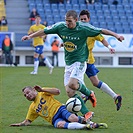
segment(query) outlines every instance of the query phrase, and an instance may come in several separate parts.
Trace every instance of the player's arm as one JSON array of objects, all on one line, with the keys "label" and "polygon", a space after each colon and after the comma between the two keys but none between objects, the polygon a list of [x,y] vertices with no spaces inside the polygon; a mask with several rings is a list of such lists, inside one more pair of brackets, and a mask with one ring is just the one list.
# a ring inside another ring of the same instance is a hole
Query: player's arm
[{"label": "player's arm", "polygon": [[102,41],[101,41],[104,46],[108,48],[111,54],[115,53],[115,49],[112,48],[104,38]]},{"label": "player's arm", "polygon": [[28,32],[28,35],[35,33],[33,32]]},{"label": "player's arm", "polygon": [[45,35],[44,30],[40,30],[36,32],[29,35],[23,36],[21,40],[24,41],[24,40],[28,40],[32,38]]},{"label": "player's arm", "polygon": [[31,124],[31,121],[29,120],[24,120],[23,122],[19,123],[10,124],[10,126],[27,126]]},{"label": "player's arm", "polygon": [[39,92],[45,92],[55,95],[59,95],[60,94],[60,90],[56,88],[41,88],[41,87],[37,85],[33,87],[35,88],[34,89]]},{"label": "player's arm", "polygon": [[124,38],[123,36],[120,36],[114,32],[106,29],[102,29],[101,33],[106,35],[110,35],[115,37],[116,38],[121,42],[125,39]]}]

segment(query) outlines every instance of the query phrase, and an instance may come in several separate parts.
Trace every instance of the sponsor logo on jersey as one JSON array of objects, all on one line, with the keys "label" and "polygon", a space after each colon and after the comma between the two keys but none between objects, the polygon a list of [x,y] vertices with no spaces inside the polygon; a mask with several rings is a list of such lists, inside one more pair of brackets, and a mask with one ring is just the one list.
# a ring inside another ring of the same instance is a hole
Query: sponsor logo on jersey
[{"label": "sponsor logo on jersey", "polygon": [[64,47],[68,52],[72,52],[77,49],[77,46],[75,45],[71,42],[66,42],[64,43]]},{"label": "sponsor logo on jersey", "polygon": [[46,99],[45,101],[42,97],[40,100],[40,104],[39,102],[37,109],[36,110],[37,113],[41,111],[42,109],[43,103],[44,105],[46,103]]},{"label": "sponsor logo on jersey", "polygon": [[40,101],[37,107],[38,108],[34,107],[37,113],[43,112],[42,113],[42,115],[46,117],[48,116],[48,106],[44,105],[46,104],[46,100],[40,97]]},{"label": "sponsor logo on jersey", "polygon": [[62,40],[63,39],[76,40],[80,40],[80,37],[73,37],[69,36],[61,35]]}]

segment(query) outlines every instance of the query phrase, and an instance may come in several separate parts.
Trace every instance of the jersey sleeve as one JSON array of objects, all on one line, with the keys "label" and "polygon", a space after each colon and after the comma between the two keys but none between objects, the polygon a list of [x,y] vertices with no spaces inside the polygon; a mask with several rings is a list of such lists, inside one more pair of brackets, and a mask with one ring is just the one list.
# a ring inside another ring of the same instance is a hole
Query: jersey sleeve
[{"label": "jersey sleeve", "polygon": [[27,120],[34,121],[38,116],[38,115],[35,111],[32,105],[33,104],[31,104],[28,111],[26,118]]},{"label": "jersey sleeve", "polygon": [[[47,92],[43,92],[44,95],[53,96],[55,95],[52,94]],[[41,89],[52,89],[49,87],[44,87]]]},{"label": "jersey sleeve", "polygon": [[33,32],[32,29],[32,25],[28,31],[28,34],[31,34]]},{"label": "jersey sleeve", "polygon": [[87,38],[88,37],[93,37],[97,36],[101,33],[102,29],[103,28],[98,28],[93,26],[93,25],[90,24],[85,22],[80,22],[82,26],[83,24],[84,28]]},{"label": "jersey sleeve", "polygon": [[44,33],[47,34],[58,34],[58,28],[59,30],[62,24],[62,22],[58,22],[60,23],[57,23],[51,26],[49,26],[44,29]]},{"label": "jersey sleeve", "polygon": [[97,28],[91,25],[89,25],[87,29],[89,29],[87,31],[87,35],[91,37],[98,36],[101,32],[102,29],[101,28]]},{"label": "jersey sleeve", "polygon": [[101,42],[102,40],[103,42],[104,37],[100,34],[94,38],[96,39],[96,40]]}]

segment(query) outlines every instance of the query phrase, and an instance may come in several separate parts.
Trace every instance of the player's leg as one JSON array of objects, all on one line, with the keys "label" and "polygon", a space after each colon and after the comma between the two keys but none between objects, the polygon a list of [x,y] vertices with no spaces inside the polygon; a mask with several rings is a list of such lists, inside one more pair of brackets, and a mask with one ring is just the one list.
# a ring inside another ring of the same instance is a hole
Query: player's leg
[{"label": "player's leg", "polygon": [[44,57],[42,53],[41,55],[41,59],[42,58],[44,63],[48,66],[50,71],[49,70],[49,74],[52,74],[53,68],[54,68],[49,61],[48,58]]},{"label": "player's leg", "polygon": [[[56,120],[53,124],[55,128],[59,128],[70,129],[87,129],[102,128],[107,128],[108,127],[106,123],[95,123],[91,121],[89,121],[91,122],[87,124],[83,124],[78,122],[70,122],[72,121],[68,122],[69,121],[62,119],[64,118],[60,118],[56,119]],[[72,115],[74,115],[73,113]]]},{"label": "player's leg", "polygon": [[50,70],[50,75],[52,73],[53,67],[50,63],[48,59],[45,57],[44,58],[43,51],[43,45],[38,46],[36,48],[36,52],[39,53],[39,54],[41,57],[44,63],[48,66]]},{"label": "player's leg", "polygon": [[[52,122],[54,126],[54,127],[58,128],[73,129],[81,129],[85,127],[85,125],[82,125],[80,124],[84,122],[85,124],[85,121],[84,117],[76,116],[76,115],[71,113],[67,110],[65,106],[61,106],[58,110],[58,111],[54,116]],[[74,122],[74,124],[67,123],[69,122],[67,121],[72,122]]]},{"label": "player's leg", "polygon": [[37,74],[38,72],[39,61],[38,56],[39,58],[39,54],[35,52],[34,53],[34,70],[29,74]]},{"label": "player's leg", "polygon": [[[81,104],[82,104],[81,112],[82,114],[85,115],[86,120],[89,121],[92,117],[93,116],[93,112],[90,112],[86,107],[83,101],[80,96],[78,96],[77,94],[75,95],[75,93],[77,90],[79,86],[78,85],[79,85],[79,80],[78,79],[81,79],[83,81],[83,76],[82,76],[83,74],[80,74],[80,73],[77,74],[77,73],[75,73],[75,74],[73,73],[74,75],[76,74],[78,75],[78,77],[75,76],[76,78],[70,78],[70,76],[73,74],[71,72],[73,70],[73,67],[76,67],[76,66],[74,66],[72,67],[72,66],[66,66],[66,68],[65,68],[65,74],[64,74],[64,84],[66,88],[66,92],[67,92],[67,94],[69,97],[77,97],[81,101]],[[91,92],[89,92],[89,89],[86,88],[83,89],[86,91],[86,94],[89,96],[91,94]],[[72,86],[70,86],[70,84],[75,84],[73,86],[76,86],[76,89],[73,88],[69,88],[72,87]],[[78,71],[75,71],[75,72],[78,72]],[[74,64],[77,65],[77,64]],[[78,79],[75,79],[78,78]],[[81,76],[81,77],[80,77]],[[69,86],[70,86],[70,87]],[[85,86],[84,86],[85,87]],[[88,93],[87,93],[88,92]]]},{"label": "player's leg", "polygon": [[53,126],[57,128],[71,129],[82,129],[87,128],[87,124],[83,124],[76,122],[72,122],[70,123],[60,119],[59,119],[55,122],[58,123]]},{"label": "player's leg", "polygon": [[76,115],[71,113],[67,110],[66,109],[64,106],[61,106],[58,111],[56,115],[55,115],[53,119],[53,123],[54,127],[58,128],[71,129],[82,129],[87,127],[87,124],[86,124],[82,124],[84,120],[84,123],[85,123],[85,119],[83,117],[77,116]]},{"label": "player's leg", "polygon": [[[73,90],[67,86],[65,86],[67,94],[69,98],[73,97],[78,98],[81,102],[82,107],[81,108],[80,112],[84,115],[89,112],[90,112],[87,107],[86,107],[82,98],[77,94],[76,95],[76,90]],[[91,117],[92,117],[92,116],[91,115]]]},{"label": "player's leg", "polygon": [[97,106],[96,105],[96,98],[94,93],[87,88],[86,87],[84,84],[84,74],[86,70],[86,63],[80,63],[78,62],[73,65],[75,65],[70,76],[70,79],[68,85],[69,87],[75,90],[77,90],[89,97],[92,103],[93,107]]},{"label": "player's leg", "polygon": [[[68,83],[71,73],[69,70],[70,69],[65,69],[64,79],[64,83],[66,91],[67,94],[69,98],[73,97],[77,97],[81,102],[82,106],[81,110],[80,110],[83,115],[84,115],[89,112],[88,108],[85,106],[84,102],[81,97],[77,94],[76,93],[77,90],[75,90],[71,89],[68,85]],[[77,82],[78,82],[78,81],[77,80]]]},{"label": "player's leg", "polygon": [[117,95],[107,84],[103,82],[98,79],[97,75],[93,76],[91,76],[90,79],[93,85],[98,88],[101,89],[101,90],[109,95],[114,99],[118,96]]},{"label": "player's leg", "polygon": [[97,84],[97,88],[101,89],[101,90],[112,97],[115,101],[116,106],[117,110],[117,111],[121,108],[122,96],[118,94],[115,93],[105,82],[99,81],[98,86]]},{"label": "player's leg", "polygon": [[[69,125],[69,130],[71,126],[72,130],[75,125],[76,122],[78,125],[78,127],[79,129],[86,128],[90,129],[95,128],[107,128],[108,127],[106,123],[97,123],[90,121],[88,122],[90,123],[86,123],[85,118],[80,116],[76,116],[75,114],[71,114],[70,116],[70,112],[66,113],[68,111],[63,111],[62,116],[65,116],[65,119],[74,124]],[[83,126],[85,123],[86,126],[85,127]]]},{"label": "player's leg", "polygon": [[94,65],[95,64],[87,64],[86,74],[90,79],[90,80],[94,86],[100,89],[104,92],[109,95],[114,99],[116,103],[117,109],[118,111],[120,109],[122,97],[114,92],[105,82],[99,80],[97,74],[99,71]]},{"label": "player's leg", "polygon": [[86,63],[74,62],[76,63],[74,63],[70,66],[71,70],[70,76],[68,84],[68,87],[74,90],[78,90],[84,94],[89,96],[91,93],[92,92],[88,89],[86,87],[84,84],[84,75],[86,68]]},{"label": "player's leg", "polygon": [[54,126],[54,127],[58,128],[73,129],[82,129],[87,128],[85,129],[99,128],[101,125],[101,128],[104,124],[104,126],[108,124],[102,123],[98,124],[91,121],[88,123],[86,123],[85,118],[80,116],[75,116],[77,115],[70,113],[68,110],[67,111],[65,106],[61,106],[58,111],[54,116],[52,122],[52,123]]},{"label": "player's leg", "polygon": [[42,55],[43,50],[43,47],[44,46],[40,45],[35,47],[34,56],[34,71],[30,73],[33,74],[37,74],[38,70],[39,63],[39,59],[38,58],[41,53]]}]

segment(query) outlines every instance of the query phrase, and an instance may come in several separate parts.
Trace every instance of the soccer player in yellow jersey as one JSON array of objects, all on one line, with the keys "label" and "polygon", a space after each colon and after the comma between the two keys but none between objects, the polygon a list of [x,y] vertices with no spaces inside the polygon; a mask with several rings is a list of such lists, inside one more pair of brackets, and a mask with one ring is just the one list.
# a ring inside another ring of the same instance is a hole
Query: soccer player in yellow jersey
[{"label": "soccer player in yellow jersey", "polygon": [[[40,37],[35,37],[33,40],[33,46],[35,47],[34,56],[34,71],[31,72],[31,74],[36,74],[38,73],[39,59],[38,60],[39,56],[40,55],[44,62],[49,68],[50,70],[50,74],[52,73],[53,67],[50,63],[48,59],[45,57],[44,58],[43,52],[43,48],[44,44],[43,37],[45,36],[38,36]],[[45,27],[44,25],[40,24],[41,20],[40,16],[36,16],[35,19],[35,24],[31,26],[28,32],[28,36],[29,35],[37,31],[44,29]]]},{"label": "soccer player in yellow jersey", "polygon": [[[98,36],[94,37],[88,37],[87,39],[87,43],[89,51],[89,55],[87,65],[86,74],[90,79],[90,80],[94,86],[100,89],[104,92],[110,95],[115,101],[117,109],[117,111],[120,109],[121,105],[122,97],[114,92],[107,84],[102,81],[99,80],[97,74],[99,71],[95,66],[94,64],[95,60],[95,58],[94,58],[92,50],[93,50],[94,46],[96,40],[101,42],[105,46],[109,49],[111,54],[115,52],[115,49],[112,48],[100,33]],[[86,10],[82,10],[79,15],[80,21],[87,22],[91,21],[90,20],[90,13]],[[88,98],[86,96],[85,101],[85,103]]]},{"label": "soccer player in yellow jersey", "polygon": [[41,87],[37,85],[33,87],[27,86],[22,89],[22,91],[27,100],[32,101],[33,101],[30,106],[25,120],[23,122],[11,124],[10,126],[27,126],[31,124],[36,118],[40,116],[48,122],[52,124],[55,128],[74,129],[83,129],[102,128],[107,128],[107,124],[105,123],[95,123],[91,121],[88,123],[85,122],[85,118],[80,116],[76,116],[76,115],[71,113],[67,110],[65,105],[63,105],[58,101],[54,98],[54,95],[58,95],[60,94],[60,90],[56,88],[51,88],[45,87],[41,88]]}]

